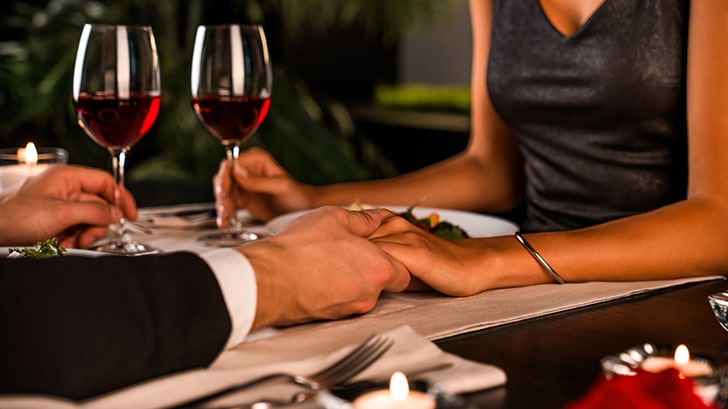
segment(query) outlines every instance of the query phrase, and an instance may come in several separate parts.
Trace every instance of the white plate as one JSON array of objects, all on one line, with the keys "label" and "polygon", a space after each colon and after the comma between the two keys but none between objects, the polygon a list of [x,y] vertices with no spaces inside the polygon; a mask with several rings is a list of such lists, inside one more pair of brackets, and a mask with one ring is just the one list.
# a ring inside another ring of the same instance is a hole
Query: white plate
[{"label": "white plate", "polygon": [[[80,249],[67,249],[62,255],[82,256],[89,257],[96,257],[103,256],[108,254],[97,251]],[[8,247],[0,247],[0,259],[8,256],[10,252],[9,248],[21,248],[25,246],[12,246]]]},{"label": "white plate", "polygon": [[[438,213],[441,221],[445,221],[459,226],[465,230],[470,237],[493,237],[514,234],[518,229],[517,225],[505,219],[499,217],[456,210],[424,207],[416,207],[412,213],[418,218],[423,218],[427,217],[432,213]],[[311,211],[312,210],[306,210],[289,213],[275,218],[266,224],[267,229],[273,234],[277,234],[287,223],[296,218]],[[379,206],[397,213],[402,213],[406,211],[408,207],[402,206]]]}]

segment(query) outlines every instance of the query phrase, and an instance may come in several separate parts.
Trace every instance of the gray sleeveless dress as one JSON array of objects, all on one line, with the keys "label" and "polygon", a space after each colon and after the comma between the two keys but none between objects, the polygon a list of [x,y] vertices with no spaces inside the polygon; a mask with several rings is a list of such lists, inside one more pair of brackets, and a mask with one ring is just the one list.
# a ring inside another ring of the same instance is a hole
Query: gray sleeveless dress
[{"label": "gray sleeveless dress", "polygon": [[515,133],[525,160],[526,183],[525,216],[520,222],[524,231],[546,231],[579,228],[651,210],[686,197],[687,161],[685,79],[688,1],[674,0],[605,0],[588,21],[572,35],[564,36],[552,26],[537,0],[493,0],[492,40],[487,76],[489,95],[497,112]]}]

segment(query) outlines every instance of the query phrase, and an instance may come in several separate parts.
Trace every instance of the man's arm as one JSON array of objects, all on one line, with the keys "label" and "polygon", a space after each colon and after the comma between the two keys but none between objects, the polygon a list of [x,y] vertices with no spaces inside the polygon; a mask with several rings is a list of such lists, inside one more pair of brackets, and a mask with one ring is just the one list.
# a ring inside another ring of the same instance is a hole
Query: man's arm
[{"label": "man's arm", "polygon": [[67,256],[44,260],[21,259],[17,260],[0,259],[0,393],[44,393],[76,399],[82,399],[161,375],[181,370],[209,365],[223,349],[231,330],[228,312],[217,281],[205,262],[192,254],[179,253],[159,256],[86,258]]}]

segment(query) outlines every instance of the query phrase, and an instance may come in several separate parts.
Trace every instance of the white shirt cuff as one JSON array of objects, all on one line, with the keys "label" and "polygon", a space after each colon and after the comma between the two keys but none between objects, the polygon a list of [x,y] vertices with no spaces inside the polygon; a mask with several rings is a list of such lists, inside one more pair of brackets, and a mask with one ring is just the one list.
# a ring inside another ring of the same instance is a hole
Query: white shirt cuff
[{"label": "white shirt cuff", "polygon": [[201,258],[208,264],[217,279],[230,316],[232,329],[225,347],[227,349],[235,346],[244,340],[250,331],[255,317],[257,302],[257,286],[253,267],[244,255],[235,250],[227,248],[221,248],[199,254]]}]

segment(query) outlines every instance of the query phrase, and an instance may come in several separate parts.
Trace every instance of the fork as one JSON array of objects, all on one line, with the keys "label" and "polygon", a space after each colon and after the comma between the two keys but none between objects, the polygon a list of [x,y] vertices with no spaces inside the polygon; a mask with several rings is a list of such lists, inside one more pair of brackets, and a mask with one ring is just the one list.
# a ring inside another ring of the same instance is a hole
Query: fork
[{"label": "fork", "polygon": [[190,408],[195,407],[233,392],[240,391],[247,388],[277,379],[281,379],[304,387],[313,392],[328,387],[345,383],[377,361],[394,344],[393,340],[377,335],[371,335],[343,357],[324,368],[312,374],[302,375],[282,372],[269,374],[240,383],[183,404],[180,408]]}]

